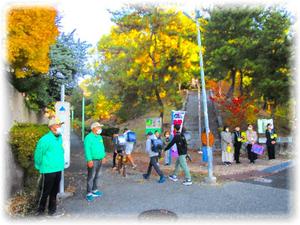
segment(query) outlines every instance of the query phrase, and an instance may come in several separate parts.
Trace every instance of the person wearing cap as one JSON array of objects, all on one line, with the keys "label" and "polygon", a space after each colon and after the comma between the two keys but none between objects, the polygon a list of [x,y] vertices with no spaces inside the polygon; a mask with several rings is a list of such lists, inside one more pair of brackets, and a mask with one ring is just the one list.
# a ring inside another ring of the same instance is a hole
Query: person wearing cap
[{"label": "person wearing cap", "polygon": [[150,159],[148,169],[146,174],[143,174],[143,178],[148,180],[151,174],[152,168],[153,167],[157,173],[160,177],[160,178],[158,181],[158,183],[164,183],[165,181],[165,177],[159,166],[158,162],[159,152],[157,152],[153,151],[152,147],[152,139],[158,139],[160,138],[159,134],[160,135],[158,131],[154,133],[156,134],[154,136],[152,132],[148,132],[147,134],[146,147],[146,151],[148,154]]},{"label": "person wearing cap", "polygon": [[86,200],[89,201],[93,201],[95,197],[100,197],[103,193],[99,191],[97,186],[98,176],[102,164],[102,160],[106,157],[105,148],[103,143],[103,139],[101,135],[103,125],[97,122],[95,122],[91,124],[91,132],[85,137],[84,142],[84,147],[85,157],[87,164],[88,175],[87,178],[87,191]]},{"label": "person wearing cap", "polygon": [[61,126],[63,123],[57,118],[53,118],[49,120],[48,126],[50,131],[39,139],[34,154],[34,164],[36,169],[40,172],[41,176],[41,187],[39,200],[38,205],[38,209],[36,215],[40,215],[44,214],[48,197],[49,197],[48,212],[49,215],[54,215],[57,207],[56,203],[57,197],[57,193],[59,192],[59,188],[61,177],[61,173],[64,169],[64,151],[62,143],[62,130]]}]

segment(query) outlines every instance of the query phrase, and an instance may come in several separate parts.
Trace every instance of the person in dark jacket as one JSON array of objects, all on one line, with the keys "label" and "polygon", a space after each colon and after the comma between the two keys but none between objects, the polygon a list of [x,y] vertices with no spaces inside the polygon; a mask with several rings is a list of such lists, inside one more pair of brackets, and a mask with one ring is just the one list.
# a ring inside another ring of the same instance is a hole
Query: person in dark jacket
[{"label": "person in dark jacket", "polygon": [[178,181],[177,176],[179,172],[179,170],[180,166],[183,170],[185,175],[185,181],[182,183],[185,185],[191,185],[192,183],[190,172],[186,161],[187,151],[187,143],[185,138],[183,134],[181,134],[180,129],[180,125],[175,125],[174,127],[176,132],[175,136],[173,138],[170,143],[166,146],[165,151],[166,151],[171,148],[174,144],[176,144],[178,152],[178,156],[179,155],[176,161],[175,168],[173,175],[170,175],[169,178],[170,179],[173,181]]},{"label": "person in dark jacket", "polygon": [[267,128],[265,133],[267,141],[266,142],[267,147],[268,155],[269,160],[275,159],[275,147],[276,143],[277,135],[274,130],[272,124],[268,123],[270,124],[267,124]]},{"label": "person in dark jacket", "polygon": [[235,130],[233,133],[234,150],[234,159],[238,165],[240,162],[239,158],[240,156],[240,151],[242,144],[242,138],[240,130],[240,128],[241,127],[237,126],[236,125]]}]

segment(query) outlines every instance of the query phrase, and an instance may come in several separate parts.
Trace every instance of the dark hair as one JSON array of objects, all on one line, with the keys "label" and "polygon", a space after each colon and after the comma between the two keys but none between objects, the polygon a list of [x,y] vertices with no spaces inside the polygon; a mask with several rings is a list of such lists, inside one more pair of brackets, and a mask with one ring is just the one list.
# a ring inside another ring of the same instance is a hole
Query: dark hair
[{"label": "dark hair", "polygon": [[269,123],[268,122],[267,127],[271,125],[271,123]]},{"label": "dark hair", "polygon": [[180,129],[180,125],[177,124],[174,126],[175,130],[179,131]]},{"label": "dark hair", "polygon": [[248,125],[247,123],[247,127],[251,126],[249,125],[253,126],[250,122]]},{"label": "dark hair", "polygon": [[228,128],[230,127],[228,126],[224,126],[223,131],[224,131]]},{"label": "dark hair", "polygon": [[124,128],[124,132],[128,131],[128,128]]},{"label": "dark hair", "polygon": [[170,135],[170,131],[165,131],[164,134],[165,137],[168,132]]},{"label": "dark hair", "polygon": [[157,132],[159,133],[158,129],[157,131],[156,129],[154,133],[158,133]]}]

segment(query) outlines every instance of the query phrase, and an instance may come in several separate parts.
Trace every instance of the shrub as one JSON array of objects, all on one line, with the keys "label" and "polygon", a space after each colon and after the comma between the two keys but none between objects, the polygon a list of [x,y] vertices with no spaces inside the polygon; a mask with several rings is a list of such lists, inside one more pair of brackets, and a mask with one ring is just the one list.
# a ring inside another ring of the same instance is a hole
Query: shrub
[{"label": "shrub", "polygon": [[28,123],[17,123],[11,128],[10,133],[10,142],[13,153],[16,161],[24,170],[24,188],[31,188],[36,185],[38,173],[34,167],[34,152],[36,145],[38,141],[43,135],[49,131],[47,125],[40,125]]}]

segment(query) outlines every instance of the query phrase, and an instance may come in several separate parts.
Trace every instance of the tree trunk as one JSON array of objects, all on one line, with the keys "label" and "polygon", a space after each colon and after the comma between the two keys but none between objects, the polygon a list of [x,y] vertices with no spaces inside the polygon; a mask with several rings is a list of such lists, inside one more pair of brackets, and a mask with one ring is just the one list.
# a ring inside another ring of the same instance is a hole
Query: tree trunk
[{"label": "tree trunk", "polygon": [[240,88],[239,86],[240,92],[240,96],[243,96],[243,72],[241,69],[240,74]]},{"label": "tree trunk", "polygon": [[231,78],[232,82],[231,83],[231,88],[230,86],[229,90],[226,95],[227,98],[231,98],[233,95],[235,88],[236,73],[236,69],[232,69],[230,73],[231,73]]},{"label": "tree trunk", "polygon": [[164,111],[164,105],[162,100],[159,94],[159,91],[157,87],[155,87],[155,93],[157,100],[158,103],[160,107],[160,117],[162,118],[162,122],[161,127],[163,132],[163,123],[164,119],[163,121]]}]

